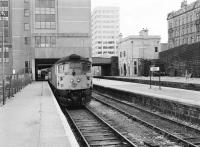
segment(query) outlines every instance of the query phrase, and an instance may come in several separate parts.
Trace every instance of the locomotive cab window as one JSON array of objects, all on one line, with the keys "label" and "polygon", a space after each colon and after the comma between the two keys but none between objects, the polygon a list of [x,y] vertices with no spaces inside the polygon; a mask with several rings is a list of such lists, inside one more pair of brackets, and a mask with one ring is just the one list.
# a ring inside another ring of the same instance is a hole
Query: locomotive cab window
[{"label": "locomotive cab window", "polygon": [[60,65],[58,65],[58,73],[60,74],[64,73],[64,65],[62,64]]},{"label": "locomotive cab window", "polygon": [[67,74],[69,70],[69,63],[65,63],[64,66],[64,70],[65,74]]},{"label": "locomotive cab window", "polygon": [[81,64],[79,63],[73,62],[71,63],[70,64],[70,68],[73,69],[81,69]]}]

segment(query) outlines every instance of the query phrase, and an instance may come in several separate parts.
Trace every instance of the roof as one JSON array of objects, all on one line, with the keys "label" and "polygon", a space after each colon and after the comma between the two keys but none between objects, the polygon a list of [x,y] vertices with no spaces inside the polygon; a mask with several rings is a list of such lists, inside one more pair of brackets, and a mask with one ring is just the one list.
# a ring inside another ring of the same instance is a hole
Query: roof
[{"label": "roof", "polygon": [[90,62],[88,58],[85,58],[76,54],[72,54],[72,55],[64,57],[57,61],[55,64],[63,63],[69,61],[85,61]]},{"label": "roof", "polygon": [[144,40],[151,39],[161,39],[161,37],[157,35],[150,35],[146,36],[136,35],[130,35],[130,36],[123,38],[120,40],[119,39],[119,43],[125,42],[129,40],[133,40],[137,39],[141,40],[146,39]]}]

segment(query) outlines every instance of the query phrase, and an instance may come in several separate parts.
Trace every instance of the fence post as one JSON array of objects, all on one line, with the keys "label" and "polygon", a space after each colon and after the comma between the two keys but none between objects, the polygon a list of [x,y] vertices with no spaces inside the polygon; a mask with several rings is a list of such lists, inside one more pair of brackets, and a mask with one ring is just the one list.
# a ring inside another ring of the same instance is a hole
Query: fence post
[{"label": "fence post", "polygon": [[5,79],[3,77],[2,86],[2,90],[3,102],[3,106],[5,103]]},{"label": "fence post", "polygon": [[11,73],[10,80],[10,87],[11,93],[11,97],[13,97],[13,92],[12,79],[12,75]]},{"label": "fence post", "polygon": [[19,78],[17,73],[17,93],[19,90]]}]

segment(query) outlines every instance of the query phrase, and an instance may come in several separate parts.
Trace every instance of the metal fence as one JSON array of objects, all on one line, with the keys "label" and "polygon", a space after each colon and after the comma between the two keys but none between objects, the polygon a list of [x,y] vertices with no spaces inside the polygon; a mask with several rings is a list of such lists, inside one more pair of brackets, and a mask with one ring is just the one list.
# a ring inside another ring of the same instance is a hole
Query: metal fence
[{"label": "metal fence", "polygon": [[24,87],[32,82],[32,75],[30,74],[16,74],[12,75],[5,75],[5,80],[4,85],[1,77],[0,82],[0,103],[1,103],[5,104],[6,100],[7,99],[12,97]]}]

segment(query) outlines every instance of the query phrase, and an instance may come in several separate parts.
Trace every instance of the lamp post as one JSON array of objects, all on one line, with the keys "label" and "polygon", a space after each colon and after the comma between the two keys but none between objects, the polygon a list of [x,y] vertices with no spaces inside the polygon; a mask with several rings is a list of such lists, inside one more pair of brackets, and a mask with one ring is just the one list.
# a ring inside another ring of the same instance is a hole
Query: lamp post
[{"label": "lamp post", "polygon": [[4,18],[5,14],[2,10],[0,14],[1,18],[2,22],[3,22],[2,27],[2,86],[3,90],[2,88],[3,100],[3,106],[5,103],[5,82],[4,67],[4,21],[3,16]]},{"label": "lamp post", "polygon": [[131,40],[131,57],[132,69],[132,75],[133,77],[134,70],[133,57],[133,40]]}]

